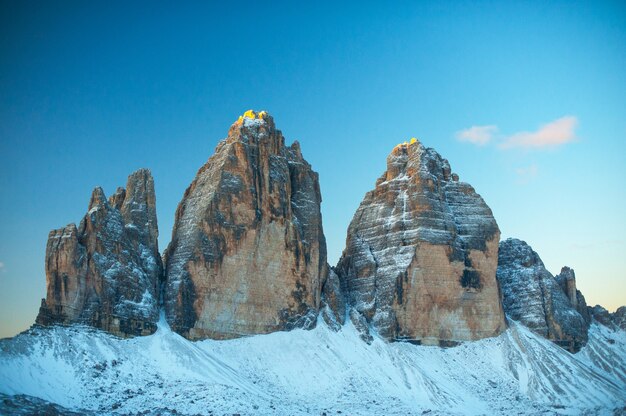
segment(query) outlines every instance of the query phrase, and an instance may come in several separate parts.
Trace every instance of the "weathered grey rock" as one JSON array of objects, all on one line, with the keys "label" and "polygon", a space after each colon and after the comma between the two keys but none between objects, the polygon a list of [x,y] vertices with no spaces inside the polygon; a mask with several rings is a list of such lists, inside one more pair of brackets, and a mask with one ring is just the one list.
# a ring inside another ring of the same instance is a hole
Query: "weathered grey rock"
[{"label": "weathered grey rock", "polygon": [[612,315],[612,320],[614,324],[622,330],[626,330],[626,306],[620,306]]},{"label": "weathered grey rock", "polygon": [[578,312],[583,318],[588,328],[591,322],[591,319],[585,299],[583,295],[576,287],[576,279],[574,270],[565,265],[561,270],[560,274],[556,275],[555,278],[557,282],[570,301],[570,303]]},{"label": "weathered grey rock", "polygon": [[600,305],[596,305],[588,308],[589,313],[597,322],[614,330],[626,330],[626,306],[622,306],[617,309],[614,313],[610,313],[610,312]]},{"label": "weathered grey rock", "polygon": [[349,316],[352,323],[356,329],[359,334],[360,338],[368,344],[372,344],[373,338],[370,332],[368,323],[363,315],[354,308],[349,308]]},{"label": "weathered grey rock", "polygon": [[584,298],[576,289],[574,271],[566,267],[555,279],[546,269],[538,254],[524,241],[510,238],[500,243],[497,276],[502,289],[504,310],[510,318],[520,322],[538,334],[573,352],[578,351],[587,341],[588,322],[577,310],[579,303],[584,305]]},{"label": "weathered grey rock", "polygon": [[171,242],[165,254],[166,280],[164,295],[167,319],[174,330],[191,339],[213,338],[220,339],[314,326],[320,307],[321,289],[328,273],[325,238],[323,234],[320,207],[321,199],[318,176],[303,158],[297,142],[286,148],[283,136],[267,113],[248,111],[231,126],[227,137],[217,145],[215,153],[200,170],[178,206]]},{"label": "weathered grey rock", "polygon": [[88,211],[78,228],[73,224],[51,232],[48,240],[45,263],[47,286],[47,296],[42,303],[36,323],[43,325],[79,323],[94,326],[120,336],[147,335],[155,331],[158,318],[158,287],[162,274],[162,264],[157,242],[158,232],[153,178],[148,170],[142,169],[129,176],[126,189],[121,188],[107,201],[103,189],[97,188],[93,191]]},{"label": "weathered grey rock", "polygon": [[334,269],[330,268],[329,271],[328,276],[322,287],[322,316],[324,320],[331,329],[338,331],[345,322],[347,304],[341,288],[340,281]]},{"label": "weathered grey rock", "polygon": [[595,305],[594,307],[590,307],[589,310],[590,314],[593,318],[595,320],[599,323],[605,326],[613,328],[613,322],[610,312],[600,305]]},{"label": "weathered grey rock", "polygon": [[557,282],[570,301],[570,303],[575,309],[578,303],[575,276],[574,270],[566,266],[561,269],[561,273],[555,276]]},{"label": "weathered grey rock", "polygon": [[587,304],[585,299],[580,290],[577,290],[576,293],[577,300],[577,304],[576,309],[583,318],[585,322],[587,327],[591,324],[592,318]]},{"label": "weathered grey rock", "polygon": [[367,193],[353,218],[348,230],[346,247],[338,264],[337,270],[350,305],[381,335],[387,339],[411,340],[425,344],[444,344],[493,336],[504,330],[505,324],[498,285],[495,276],[500,231],[490,209],[469,184],[458,181],[458,176],[451,173],[450,164],[432,149],[426,148],[416,140],[395,147],[387,159],[387,171],[377,180],[375,189]]}]

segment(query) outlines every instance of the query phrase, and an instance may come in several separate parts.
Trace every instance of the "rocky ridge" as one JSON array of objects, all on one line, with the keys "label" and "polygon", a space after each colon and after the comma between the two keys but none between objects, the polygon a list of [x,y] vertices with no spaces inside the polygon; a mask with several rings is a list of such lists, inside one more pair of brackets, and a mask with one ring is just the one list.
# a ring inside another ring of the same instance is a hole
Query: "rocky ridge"
[{"label": "rocky ridge", "polygon": [[573,352],[577,352],[587,341],[587,334],[591,319],[582,293],[576,289],[575,275],[573,270],[565,266],[556,277],[547,271],[539,255],[524,241],[511,238],[500,242],[497,277],[502,289],[504,310],[510,318],[520,322],[538,334]]},{"label": "rocky ridge", "polygon": [[158,232],[154,183],[150,171],[141,169],[128,176],[126,189],[120,188],[107,200],[101,187],[94,189],[86,214],[78,227],[74,224],[50,232],[47,245],[45,267],[46,272],[47,294],[41,305],[36,322],[42,325],[65,324],[84,324],[96,327],[121,336],[148,335],[155,331],[158,318],[158,287],[162,274],[162,264],[157,242]]},{"label": "rocky ridge", "polygon": [[622,306],[618,308],[615,312],[611,313],[600,305],[596,305],[593,307],[589,307],[588,310],[589,315],[596,321],[603,325],[612,329],[620,329],[626,331],[626,306]]},{"label": "rocky ridge", "polygon": [[368,344],[375,333],[389,340],[449,346],[465,341],[498,335],[505,327],[503,311],[541,335],[574,352],[585,344],[592,319],[612,329],[626,328],[626,306],[611,314],[599,305],[589,308],[577,287],[574,271],[565,266],[557,276],[550,275],[536,253],[521,240],[508,240],[498,245],[500,231],[489,207],[475,190],[452,173],[448,161],[416,140],[396,146],[387,159],[387,170],[377,181],[375,189],[366,194],[348,229],[346,248],[336,268],[328,267],[320,208],[321,200],[318,176],[303,157],[297,140],[289,147],[267,112],[249,111],[239,117],[188,188],[178,208],[171,242],[165,253],[166,271],[159,254],[154,184],[150,171],[142,169],[129,176],[127,185],[107,198],[101,188],[94,189],[87,213],[77,228],[74,223],[50,233],[46,253],[47,294],[37,318],[38,325],[85,324],[122,336],[148,335],[155,332],[161,296],[168,321],[174,330],[191,339],[221,339],[300,328],[313,328],[319,315],[336,332],[349,320]]},{"label": "rocky ridge", "polygon": [[362,315],[370,326],[387,340],[405,340],[417,343],[453,346],[457,342],[494,336],[506,329],[498,286],[495,276],[500,232],[491,210],[470,185],[459,181],[458,175],[452,173],[448,162],[435,151],[413,139],[395,147],[387,159],[387,169],[377,181],[375,189],[367,193],[354,216],[348,230],[346,246],[337,268],[351,310],[350,317],[355,324],[361,321],[356,313]]}]

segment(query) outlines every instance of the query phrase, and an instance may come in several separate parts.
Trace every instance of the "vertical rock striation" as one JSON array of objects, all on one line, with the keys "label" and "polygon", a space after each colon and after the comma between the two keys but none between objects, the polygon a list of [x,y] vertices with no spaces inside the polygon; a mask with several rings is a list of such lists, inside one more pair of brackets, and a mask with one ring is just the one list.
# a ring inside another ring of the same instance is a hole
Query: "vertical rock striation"
[{"label": "vertical rock striation", "polygon": [[340,281],[334,269],[330,268],[328,275],[322,287],[322,317],[329,327],[337,332],[345,322],[347,310],[346,312],[347,305],[341,287]]},{"label": "vertical rock striation", "polygon": [[587,327],[591,324],[591,316],[583,294],[576,288],[576,279],[574,270],[567,266],[563,266],[559,274],[555,276],[557,282],[567,297],[571,305],[582,317]]},{"label": "vertical rock striation", "polygon": [[[354,216],[348,230],[346,247],[337,267],[349,303],[382,336],[391,340],[401,339],[426,344],[452,345],[456,342],[494,336],[504,330],[505,324],[498,285],[495,276],[500,232],[491,210],[469,184],[458,181],[458,175],[452,174],[448,161],[413,138],[410,142],[395,147],[387,159],[387,171],[377,180],[375,189],[367,193]],[[358,320],[351,311],[352,322]]]},{"label": "vertical rock striation", "polygon": [[158,318],[158,287],[162,272],[162,264],[157,242],[158,232],[153,178],[148,170],[142,169],[129,176],[126,189],[120,188],[107,200],[101,187],[93,191],[87,213],[78,228],[73,224],[51,232],[48,239],[45,264],[47,287],[47,296],[42,302],[36,323],[43,325],[80,323],[93,326],[120,336],[146,335],[155,331]]},{"label": "vertical rock striation", "polygon": [[502,288],[504,310],[510,318],[520,322],[535,332],[573,352],[578,351],[586,342],[590,318],[584,298],[576,288],[574,271],[566,266],[556,278],[548,272],[537,253],[525,242],[517,239],[508,239],[500,243],[497,277]]},{"label": "vertical rock striation", "polygon": [[217,145],[215,153],[199,171],[178,206],[171,242],[166,251],[166,283],[164,294],[167,319],[174,330],[191,339],[213,338],[223,339],[302,327],[314,327],[320,306],[321,289],[328,273],[320,207],[321,199],[318,176],[303,158],[297,142],[286,148],[283,136],[267,113],[248,111],[231,126],[227,137]]}]

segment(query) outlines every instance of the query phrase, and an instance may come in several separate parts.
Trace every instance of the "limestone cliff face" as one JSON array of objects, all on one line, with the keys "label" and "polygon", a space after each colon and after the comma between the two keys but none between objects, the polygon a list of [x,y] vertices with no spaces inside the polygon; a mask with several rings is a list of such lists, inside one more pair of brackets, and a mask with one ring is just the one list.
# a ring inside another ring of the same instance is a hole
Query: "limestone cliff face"
[{"label": "limestone cliff face", "polygon": [[[447,345],[497,335],[506,328],[496,276],[499,229],[490,209],[469,184],[458,181],[458,176],[452,173],[448,162],[432,149],[426,148],[418,141],[413,140],[395,147],[387,159],[387,171],[377,180],[375,189],[367,193],[348,228],[346,247],[337,267],[349,304],[359,313],[384,337],[391,340],[402,339],[418,343]],[[356,320],[351,310],[351,320]]]},{"label": "limestone cliff face", "polygon": [[36,322],[43,325],[80,323],[93,326],[121,336],[146,335],[155,331],[158,318],[158,287],[162,272],[162,264],[157,242],[158,232],[153,178],[148,170],[142,169],[129,176],[126,189],[120,188],[107,200],[101,187],[95,189],[90,200],[88,212],[77,227],[73,224],[51,232],[48,239],[45,264],[47,287],[47,296],[43,301]]},{"label": "limestone cliff face", "polygon": [[548,272],[537,253],[525,242],[517,239],[508,239],[500,243],[497,277],[502,288],[504,310],[509,317],[520,322],[535,332],[573,352],[577,351],[587,342],[587,333],[590,319],[584,298],[576,288],[574,271],[566,266],[556,278]]},{"label": "limestone cliff face", "polygon": [[576,279],[574,270],[569,267],[564,266],[559,274],[555,276],[555,279],[567,297],[571,305],[582,317],[587,327],[591,324],[591,316],[583,294],[576,288]]},{"label": "limestone cliff face", "polygon": [[165,254],[166,280],[164,295],[167,319],[174,330],[191,339],[213,338],[220,339],[314,326],[320,306],[321,289],[328,273],[320,207],[321,199],[318,176],[303,158],[297,142],[286,148],[283,136],[267,113],[249,111],[230,127],[227,138],[219,143],[214,154],[198,172],[178,206],[171,242]]}]

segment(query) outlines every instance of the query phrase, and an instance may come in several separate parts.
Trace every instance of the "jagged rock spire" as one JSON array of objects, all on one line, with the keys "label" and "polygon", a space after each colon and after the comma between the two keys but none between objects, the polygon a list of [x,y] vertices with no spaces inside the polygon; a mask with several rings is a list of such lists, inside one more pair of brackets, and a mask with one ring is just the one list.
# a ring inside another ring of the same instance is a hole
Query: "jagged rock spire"
[{"label": "jagged rock spire", "polygon": [[154,185],[150,171],[142,169],[129,176],[126,190],[119,188],[108,201],[101,187],[94,188],[89,204],[87,213],[78,227],[74,224],[52,231],[49,236],[46,252],[46,268],[47,296],[43,301],[36,322],[43,325],[80,323],[100,328],[120,336],[145,335],[154,332],[158,318],[158,287],[162,274],[162,264],[158,249],[158,234]]},{"label": "jagged rock spire", "polygon": [[171,241],[165,255],[166,271],[165,303],[167,319],[173,329],[191,339],[212,338],[229,338],[301,327],[308,328],[314,326],[321,301],[321,290],[328,272],[326,261],[326,244],[322,229],[318,175],[302,157],[298,143],[286,148],[281,132],[276,129],[273,118],[267,113],[249,110],[230,127],[227,137],[218,144],[214,155],[201,167],[178,207]]}]

